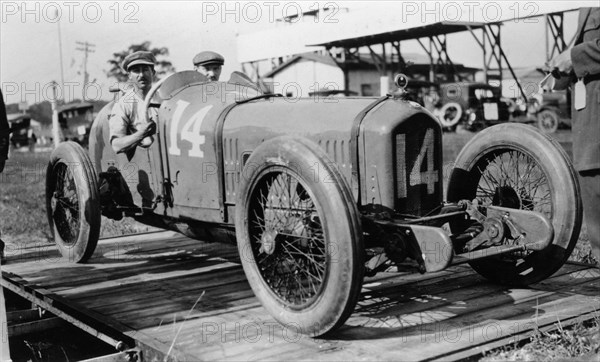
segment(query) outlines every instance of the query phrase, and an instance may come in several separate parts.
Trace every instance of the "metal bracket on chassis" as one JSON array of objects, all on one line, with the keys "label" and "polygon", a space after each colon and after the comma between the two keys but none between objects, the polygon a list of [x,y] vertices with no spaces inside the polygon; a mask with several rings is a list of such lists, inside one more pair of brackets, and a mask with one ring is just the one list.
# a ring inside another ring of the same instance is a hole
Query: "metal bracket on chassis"
[{"label": "metal bracket on chassis", "polygon": [[408,226],[401,226],[407,236],[417,243],[420,249],[421,256],[417,260],[420,264],[424,265],[427,272],[433,272],[440,271],[446,268],[451,264],[453,257],[453,245],[448,235],[443,229],[436,227],[417,225],[412,225]]},{"label": "metal bracket on chassis", "polygon": [[388,221],[374,220],[375,223],[392,233],[387,233],[391,237],[395,236],[403,241],[405,246],[410,250],[407,254],[418,262],[421,272],[433,272],[442,270],[446,268],[451,264],[453,255],[453,247],[449,235],[442,229],[438,227],[413,224],[404,224]]},{"label": "metal bracket on chassis", "polygon": [[[371,257],[366,266],[372,275],[382,268],[388,259],[398,263],[408,256],[418,263],[420,272],[433,272],[442,270],[452,265],[516,251],[542,250],[550,244],[555,236],[552,224],[545,216],[538,212],[494,206],[481,207],[467,203],[446,206],[439,215],[410,219],[377,218],[377,214],[363,215],[363,225],[367,226],[372,239],[380,240],[385,246],[371,249]],[[474,225],[461,234],[449,235],[439,226],[457,219],[471,219]],[[466,241],[463,247],[459,240]],[[385,256],[379,254],[385,249]],[[458,252],[464,248],[465,252]],[[454,243],[459,243],[457,247]]]},{"label": "metal bracket on chassis", "polygon": [[[552,241],[554,237],[554,230],[552,224],[545,216],[538,212],[494,206],[488,206],[486,218],[484,221],[484,231],[467,243],[470,247],[476,248],[492,241],[492,246],[455,255],[453,264],[458,264],[474,260],[517,251],[538,250],[542,250],[548,246]],[[501,236],[501,245],[496,245],[498,236]]]}]

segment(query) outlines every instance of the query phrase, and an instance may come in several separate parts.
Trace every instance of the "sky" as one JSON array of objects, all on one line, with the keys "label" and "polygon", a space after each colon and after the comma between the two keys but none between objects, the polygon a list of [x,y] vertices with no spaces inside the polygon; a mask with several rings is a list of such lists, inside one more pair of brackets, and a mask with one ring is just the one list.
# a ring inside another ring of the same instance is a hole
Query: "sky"
[{"label": "sky", "polygon": [[[52,98],[50,81],[61,82],[59,39],[62,44],[62,59],[65,86],[59,89],[59,98],[81,98],[82,89],[84,52],[77,50],[79,42],[88,42],[94,45],[88,56],[87,66],[91,81],[95,81],[94,88],[87,91],[88,98],[110,99],[107,87],[115,82],[104,75],[109,68],[107,60],[112,58],[112,53],[126,49],[131,44],[151,41],[152,46],[167,47],[170,52],[169,59],[178,71],[192,69],[192,57],[201,50],[216,50],[226,58],[223,75],[241,69],[238,59],[237,34],[249,34],[265,31],[278,32],[282,24],[275,19],[294,13],[299,7],[304,9],[329,4],[340,11],[332,18],[338,22],[325,26],[316,22],[313,27],[324,36],[329,32],[353,34],[357,29],[367,31],[381,27],[385,28],[406,20],[401,13],[409,13],[417,19],[424,14],[443,19],[459,8],[464,19],[467,10],[473,10],[474,20],[481,20],[484,8],[492,19],[509,19],[516,14],[524,15],[541,13],[546,8],[561,6],[568,2],[526,2],[505,1],[494,7],[481,3],[475,6],[473,2],[448,2],[436,3],[375,1],[367,2],[293,2],[261,1],[235,2],[145,1],[102,2],[88,1],[42,2],[0,1],[0,83],[7,104],[25,101],[30,104]],[[508,22],[502,29],[502,42],[510,62],[516,67],[542,65],[545,59],[544,23],[542,18],[534,18],[527,21]],[[450,57],[454,62],[472,66],[481,66],[482,56],[469,33],[448,36]],[[577,11],[565,15],[565,32],[569,38],[575,32]],[[256,36],[251,46],[259,52],[277,46]],[[404,52],[423,52],[415,41],[402,47]],[[570,6],[598,5],[597,1],[587,2],[569,2]],[[312,29],[313,24],[301,24]],[[301,36],[293,41],[303,41]]]}]

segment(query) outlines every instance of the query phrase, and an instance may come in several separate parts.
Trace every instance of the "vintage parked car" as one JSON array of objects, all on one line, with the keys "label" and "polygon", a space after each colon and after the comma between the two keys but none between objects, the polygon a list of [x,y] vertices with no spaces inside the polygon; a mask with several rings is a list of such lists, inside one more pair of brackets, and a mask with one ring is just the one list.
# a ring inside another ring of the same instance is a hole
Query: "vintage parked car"
[{"label": "vintage parked car", "polygon": [[[107,105],[93,122],[88,153],[75,142],[61,143],[52,154],[47,171],[47,214],[56,243],[65,260],[82,263],[92,256],[98,239],[102,214],[117,220],[127,214],[144,223],[178,231],[201,240],[237,243],[243,268],[252,289],[267,311],[281,323],[296,325],[302,333],[312,336],[324,335],[343,325],[355,308],[365,277],[390,268],[432,273],[460,263],[469,263],[477,272],[494,282],[525,286],[546,279],[563,265],[578,240],[582,217],[581,201],[575,172],[562,147],[531,126],[507,123],[488,128],[474,137],[458,155],[444,196],[442,125],[428,110],[397,95],[377,98],[340,98],[316,103],[313,98],[288,100],[280,95],[265,94],[235,74],[229,82],[210,82],[197,72],[187,71],[173,74],[154,85],[145,100],[145,107],[159,110],[153,144],[116,155],[110,146],[108,120],[112,103]],[[451,232],[441,227],[449,223]]]},{"label": "vintage parked car", "polygon": [[454,131],[459,124],[464,124],[469,130],[478,130],[497,123],[508,121],[510,116],[510,102],[500,97],[500,88],[481,83],[467,82],[439,84],[421,80],[408,80],[404,90],[406,94],[404,98],[418,103],[438,117],[444,130]]},{"label": "vintage parked car", "polygon": [[84,102],[62,105],[58,110],[58,115],[61,137],[61,141],[73,141],[87,147],[89,134],[93,120],[93,104]]},{"label": "vintage parked car", "polygon": [[7,119],[11,129],[12,135],[11,133],[10,141],[13,147],[18,148],[24,146],[30,146],[35,144],[37,138],[32,128],[32,122],[31,115],[26,113],[21,113],[17,114],[11,114],[7,115]]},{"label": "vintage parked car", "polygon": [[530,102],[528,108],[528,114],[536,119],[538,128],[547,133],[555,133],[560,126],[571,127],[571,106],[569,96],[566,90],[559,91],[545,92],[530,98]]},{"label": "vintage parked car", "polygon": [[509,103],[501,98],[501,89],[484,83],[470,82],[458,82],[456,83],[444,83],[440,85],[440,101],[441,105],[438,116],[444,128],[451,129],[455,129],[458,124],[463,123],[469,130],[478,130],[496,124],[508,121],[510,116],[509,107]]}]

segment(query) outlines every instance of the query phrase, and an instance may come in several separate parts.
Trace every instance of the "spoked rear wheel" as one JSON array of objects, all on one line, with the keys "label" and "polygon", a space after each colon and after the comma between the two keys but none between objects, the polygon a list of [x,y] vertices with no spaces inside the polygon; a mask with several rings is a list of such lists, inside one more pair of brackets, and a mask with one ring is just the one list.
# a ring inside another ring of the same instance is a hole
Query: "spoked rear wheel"
[{"label": "spoked rear wheel", "polygon": [[288,137],[281,137],[266,142],[256,149],[248,161],[244,172],[252,170],[241,186],[236,205],[236,233],[243,267],[252,289],[267,311],[282,324],[293,327],[300,333],[317,336],[327,333],[342,325],[353,311],[361,289],[364,269],[364,252],[357,208],[344,180],[337,170],[329,166],[326,157],[320,149],[307,141]]},{"label": "spoked rear wheel", "polygon": [[63,142],[53,152],[47,169],[46,190],[46,204],[49,224],[54,236],[56,244],[63,258],[71,262],[83,262],[91,257],[96,247],[99,236],[101,217],[98,199],[98,189],[95,171],[88,156],[80,145],[73,142]]},{"label": "spoked rear wheel", "polygon": [[[555,238],[545,250],[513,253],[471,262],[471,266],[482,275],[491,280],[505,284],[526,285],[545,279],[559,269],[564,263],[572,251],[578,239],[582,217],[582,208],[579,187],[574,169],[563,149],[554,141],[531,126],[516,124],[501,124],[482,131],[465,146],[459,155],[448,185],[448,201],[456,202],[462,199],[477,200],[480,205],[493,205],[539,212],[547,217],[552,222]],[[452,232],[460,231],[461,225],[456,224],[452,225]]]}]

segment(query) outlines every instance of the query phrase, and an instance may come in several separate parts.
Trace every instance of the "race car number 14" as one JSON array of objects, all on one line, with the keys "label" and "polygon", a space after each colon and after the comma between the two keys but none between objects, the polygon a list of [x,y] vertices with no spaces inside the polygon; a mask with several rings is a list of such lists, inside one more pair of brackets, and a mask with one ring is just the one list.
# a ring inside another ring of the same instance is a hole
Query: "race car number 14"
[{"label": "race car number 14", "polygon": [[[182,142],[189,142],[192,146],[188,153],[188,157],[204,157],[204,153],[200,146],[205,144],[205,136],[200,134],[201,125],[213,105],[209,105],[202,108],[186,121],[182,128],[180,133]],[[176,106],[170,125],[170,144],[168,150],[169,154],[177,156],[181,156],[181,150],[178,137],[179,126],[184,112],[190,104],[188,101],[178,100]]]}]

